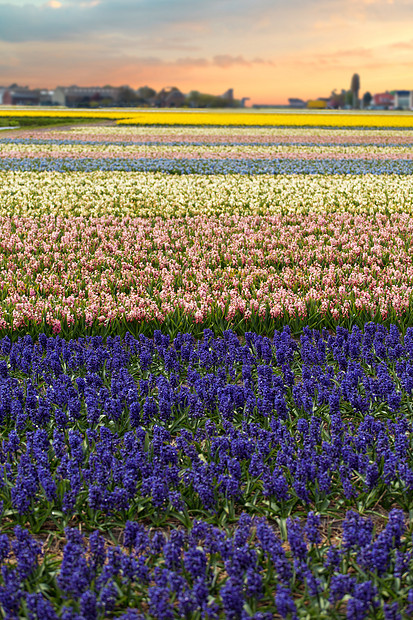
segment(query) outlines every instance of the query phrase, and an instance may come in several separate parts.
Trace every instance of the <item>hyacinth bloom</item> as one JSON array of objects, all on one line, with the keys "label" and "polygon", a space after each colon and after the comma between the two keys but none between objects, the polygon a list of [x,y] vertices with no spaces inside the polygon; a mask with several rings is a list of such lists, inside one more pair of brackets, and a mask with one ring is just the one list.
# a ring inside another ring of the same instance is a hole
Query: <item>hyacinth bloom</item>
[{"label": "hyacinth bloom", "polygon": [[97,171],[91,173],[73,172],[66,174],[55,172],[0,172],[0,215],[39,217],[47,215],[95,217],[138,217],[149,218],[159,216],[165,219],[193,216],[247,216],[288,214],[301,216],[309,213],[320,214],[340,212],[371,216],[377,213],[411,213],[412,176],[354,175],[279,175],[275,176],[263,175],[252,176],[242,175],[169,175],[158,173],[130,173],[123,171]]},{"label": "hyacinth bloom", "polygon": [[210,175],[321,175],[363,175],[367,174],[378,175],[413,175],[413,166],[409,153],[404,157],[398,157],[394,154],[384,158],[378,157],[371,158],[361,157],[318,157],[315,152],[313,157],[303,156],[299,158],[274,156],[262,157],[241,157],[241,154],[223,159],[210,158],[176,157],[171,153],[166,156],[153,157],[153,153],[148,153],[147,157],[97,156],[71,156],[45,157],[43,153],[31,156],[17,157],[14,151],[0,159],[0,171],[15,171],[28,172],[55,171],[61,173],[107,171],[117,171],[154,173],[158,172],[170,175],[189,175],[193,174]]},{"label": "hyacinth bloom", "polygon": [[[200,510],[211,516],[246,505],[255,514],[288,515],[292,503],[307,510],[334,505],[371,507],[380,495],[382,504],[410,509],[413,478],[411,443],[412,432],[410,399],[413,389],[413,333],[409,327],[404,338],[394,325],[387,331],[381,324],[368,323],[363,330],[337,328],[337,336],[305,328],[299,344],[286,327],[270,338],[247,331],[243,344],[234,332],[228,331],[219,339],[208,329],[198,343],[190,334],[179,334],[173,340],[156,330],[153,340],[144,336],[106,339],[96,336],[67,341],[41,334],[36,343],[27,335],[13,344],[7,336],[0,341],[0,422],[2,429],[0,496],[4,510],[12,510],[28,519],[39,510],[63,512],[67,519],[77,515],[83,520],[94,514],[123,517],[141,511],[155,520],[176,510],[192,516]],[[318,515],[311,511],[304,531],[291,520],[289,545],[298,562],[305,562],[309,550],[299,542],[305,535],[311,546],[320,543]],[[360,532],[358,513],[351,513],[342,538],[346,549],[370,544],[373,524],[367,521],[365,539]],[[392,535],[400,539],[397,527]]]},{"label": "hyacinth bloom", "polygon": [[[321,539],[304,555],[296,550],[307,547],[307,540],[298,519],[287,521],[287,533],[291,551],[284,551],[283,541],[265,519],[252,519],[245,513],[240,514],[239,523],[226,533],[203,520],[192,521],[190,527],[175,529],[167,536],[162,537],[135,522],[126,521],[121,534],[121,545],[113,547],[97,529],[88,536],[73,528],[66,528],[62,558],[57,569],[37,564],[37,555],[43,550],[25,529],[16,530],[18,538],[26,541],[27,548],[13,542],[17,566],[26,565],[32,549],[34,564],[30,573],[16,571],[9,556],[1,557],[0,604],[7,618],[17,617],[27,608],[33,617],[52,619],[59,617],[80,617],[104,619],[114,612],[121,618],[165,618],[202,617],[251,618],[269,620],[277,614],[283,618],[298,618],[300,604],[305,606],[307,617],[317,618],[323,609],[338,618],[370,618],[384,610],[385,617],[408,618],[412,611],[413,593],[409,571],[412,556],[411,541],[405,534],[404,517],[402,511],[392,510],[383,531],[364,540],[363,535],[368,520],[361,518],[353,525],[353,513],[348,512],[343,523],[343,535],[352,527],[355,539],[361,531],[362,537],[357,544],[358,553],[349,556],[344,544],[340,549]],[[374,552],[385,548],[386,568],[377,575],[376,563],[383,555]],[[47,594],[29,592],[33,583],[41,586],[47,581]],[[380,589],[384,584],[392,594],[383,597]],[[394,593],[392,587],[403,587],[404,596]],[[10,545],[9,536],[2,535],[3,546]],[[332,566],[330,558],[333,552],[339,560]],[[400,557],[404,563],[400,570]]]},{"label": "hyacinth bloom", "polygon": [[114,217],[92,219],[81,217],[69,221],[51,216],[39,218],[1,218],[0,239],[3,270],[3,289],[0,307],[0,326],[4,332],[12,327],[36,334],[44,328],[65,335],[80,334],[85,327],[102,328],[103,333],[123,333],[127,327],[136,332],[149,332],[163,324],[173,336],[186,327],[200,334],[205,326],[214,329],[217,323],[230,327],[238,323],[240,332],[252,328],[267,333],[288,321],[295,331],[310,320],[314,326],[331,327],[338,320],[360,324],[375,317],[408,325],[412,298],[411,236],[413,231],[411,219],[405,214],[367,216],[332,213],[322,215],[197,217],[170,220],[135,218],[120,220]]},{"label": "hyacinth bloom", "polygon": [[320,159],[345,160],[358,159],[380,161],[400,159],[408,160],[411,156],[412,144],[392,144],[388,145],[348,143],[325,143],[320,144],[309,142],[290,143],[276,142],[259,143],[246,141],[234,143],[202,144],[195,142],[161,142],[157,140],[151,142],[98,140],[66,139],[60,140],[53,138],[49,140],[36,138],[24,140],[19,136],[15,141],[9,137],[0,141],[1,147],[0,160],[21,159],[31,158],[51,160],[65,158],[82,159],[93,158],[98,159],[102,158],[118,160],[131,159],[141,159],[162,160],[166,159],[235,160],[271,160],[296,159],[307,160]]},{"label": "hyacinth bloom", "polygon": [[188,126],[184,127],[150,126],[129,126],[73,125],[70,130],[58,128],[39,130],[29,130],[9,131],[0,138],[0,144],[47,144],[54,145],[78,143],[87,144],[116,144],[125,146],[136,144],[158,145],[162,144],[214,145],[235,145],[239,144],[264,145],[292,144],[297,145],[333,145],[411,146],[413,142],[412,133],[406,130],[388,129],[329,129],[317,127],[308,128],[280,127],[232,127],[228,129],[221,127]]}]

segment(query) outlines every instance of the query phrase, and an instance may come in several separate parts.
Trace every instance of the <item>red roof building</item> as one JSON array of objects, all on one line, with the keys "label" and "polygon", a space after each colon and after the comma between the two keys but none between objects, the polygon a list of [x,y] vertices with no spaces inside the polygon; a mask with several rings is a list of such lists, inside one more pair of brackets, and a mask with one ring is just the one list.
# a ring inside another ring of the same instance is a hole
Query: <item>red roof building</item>
[{"label": "red roof building", "polygon": [[383,92],[385,93],[379,93],[374,95],[373,98],[373,105],[378,106],[390,106],[394,105],[394,95],[388,92]]}]

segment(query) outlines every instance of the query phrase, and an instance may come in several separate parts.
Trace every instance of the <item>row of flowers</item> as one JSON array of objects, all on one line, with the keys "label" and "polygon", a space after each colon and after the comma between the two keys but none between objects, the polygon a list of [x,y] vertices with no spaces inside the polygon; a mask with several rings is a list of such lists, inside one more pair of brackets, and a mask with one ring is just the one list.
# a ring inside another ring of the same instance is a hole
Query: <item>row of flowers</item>
[{"label": "row of flowers", "polygon": [[35,345],[29,335],[12,344],[7,336],[1,342],[0,419],[3,439],[0,451],[0,496],[4,518],[28,520],[35,531],[49,518],[59,530],[73,515],[85,525],[105,525],[108,514],[120,523],[131,516],[163,523],[171,513],[186,516],[202,514],[220,524],[235,518],[238,506],[258,516],[285,517],[298,507],[334,514],[346,508],[373,509],[379,500],[385,511],[394,505],[407,510],[412,509],[413,469],[412,450],[413,335],[410,327],[403,341],[394,325],[388,332],[380,325],[369,323],[364,331],[339,329],[336,337],[306,328],[299,345],[286,327],[271,339],[247,331],[244,345],[231,330],[217,339],[209,329],[197,344],[190,334],[180,334],[172,341],[158,330],[154,338],[110,337],[105,345],[101,336],[68,341],[41,335]]},{"label": "row of flowers", "polygon": [[[411,402],[413,387],[413,333],[410,328],[403,339],[396,328],[369,323],[363,330],[338,328],[336,336],[306,328],[298,344],[287,327],[270,338],[247,332],[241,341],[232,331],[217,339],[209,330],[198,343],[188,334],[181,334],[173,340],[157,331],[154,338],[90,338],[68,341],[41,335],[35,344],[28,335],[12,344],[8,336],[0,341],[0,414],[3,438],[0,451],[0,495],[3,531],[0,541],[0,604],[7,618],[94,620],[122,614],[127,619],[219,618],[269,620],[277,613],[284,618],[319,618],[324,614],[355,620],[374,617],[395,620],[411,617],[413,600],[411,525],[407,521],[413,489]],[[66,524],[81,522],[83,532],[99,528],[85,540],[78,529],[65,528],[66,544],[59,559],[46,544],[42,557],[40,544],[21,525],[29,526],[33,535],[49,524],[59,539]],[[113,528],[123,532],[117,547],[108,541]],[[358,514],[376,511],[380,501],[381,516],[374,521]],[[171,531],[166,527],[172,518],[178,525]]]},{"label": "row of flowers", "polygon": [[370,159],[381,160],[398,158],[407,159],[412,157],[412,145],[391,146],[375,145],[309,145],[287,144],[252,145],[238,144],[214,145],[216,144],[190,145],[179,142],[172,145],[162,144],[158,145],[111,142],[60,141],[38,141],[30,140],[24,143],[9,140],[1,143],[1,158],[19,158],[30,157],[34,158],[81,157],[88,158],[92,157],[135,158],[143,157],[157,159],[161,158],[198,159],[274,159],[278,158],[313,159],[317,158],[328,159]]},{"label": "row of flowers", "polygon": [[178,111],[155,110],[137,112],[117,121],[118,125],[161,125],[184,126],[188,125],[221,126],[251,126],[255,127],[266,126],[299,127],[336,127],[341,129],[345,127],[365,128],[404,128],[408,130],[413,128],[413,115],[392,113],[382,114],[372,113],[347,113],[325,112],[311,113],[307,112],[293,113],[288,112],[272,113],[263,113],[247,111],[243,113],[196,111]]},{"label": "row of flowers", "polygon": [[266,334],[287,321],[297,330],[308,321],[314,326],[333,326],[339,319],[362,323],[373,318],[398,321],[402,325],[410,325],[413,298],[412,219],[406,214],[365,216],[345,213],[311,214],[306,215],[193,217],[180,219],[144,218],[65,218],[51,216],[0,218],[0,268],[3,274],[0,300],[0,325],[1,329],[29,329],[34,334],[45,328],[73,335],[86,326],[121,334],[128,327],[139,332],[162,324],[171,332],[209,327],[216,331],[233,325],[242,330],[255,328]]},{"label": "row of flowers", "polygon": [[409,129],[413,128],[413,115],[407,114],[389,113],[383,114],[354,112],[350,113],[320,112],[315,113],[307,112],[294,113],[286,112],[274,113],[243,111],[223,111],[157,110],[146,110],[114,109],[100,110],[46,109],[42,110],[24,109],[1,109],[0,117],[12,118],[21,117],[45,118],[90,119],[94,121],[101,119],[116,120],[119,124],[134,125],[215,126],[272,126],[295,127],[299,126],[320,127],[333,127],[404,128]]},{"label": "row of flowers", "polygon": [[66,175],[55,172],[0,172],[0,214],[4,216],[26,216],[35,217],[47,215],[104,217],[108,216],[131,217],[155,217],[172,218],[198,215],[217,216],[221,214],[234,215],[270,215],[282,213],[321,213],[335,211],[366,214],[380,212],[390,213],[397,212],[412,213],[413,180],[411,175],[356,175],[352,176],[302,175],[253,176],[241,175],[178,175],[172,176],[159,173],[96,172],[90,173],[74,172]]},{"label": "row of flowers", "polygon": [[13,537],[0,534],[0,559],[1,569],[0,602],[9,620],[22,617],[38,620],[97,620],[115,616],[123,620],[167,620],[191,618],[242,620],[272,620],[275,616],[288,619],[332,617],[353,620],[369,618],[396,620],[411,618],[413,611],[412,547],[403,512],[393,509],[383,530],[374,532],[372,521],[352,511],[347,512],[338,533],[342,540],[340,545],[322,539],[320,517],[310,512],[306,520],[287,519],[282,534],[264,519],[254,519],[242,512],[236,527],[228,533],[201,520],[194,521],[189,528],[178,528],[166,535],[158,530],[149,530],[135,521],[128,521],[122,529],[120,544],[109,544],[97,529],[86,538],[78,529],[66,528],[62,559],[56,563],[50,553],[43,557],[42,545],[23,528],[16,525]]},{"label": "row of flowers", "polygon": [[350,145],[354,144],[383,146],[388,145],[400,146],[411,145],[413,141],[412,132],[403,130],[369,129],[362,130],[339,128],[334,129],[310,128],[296,128],[264,127],[244,128],[234,127],[230,129],[211,127],[142,127],[138,126],[128,127],[105,125],[78,126],[74,125],[68,129],[36,130],[9,130],[1,140],[6,143],[10,140],[23,143],[29,140],[65,142],[71,140],[86,142],[120,142],[124,144],[145,143],[159,143],[220,144],[305,144]]},{"label": "row of flowers", "polygon": [[384,159],[376,157],[372,159],[350,157],[334,159],[330,156],[325,158],[315,158],[311,157],[297,158],[273,157],[267,159],[231,158],[219,159],[203,157],[196,158],[182,157],[142,157],[138,158],[115,156],[88,156],[68,157],[67,154],[58,157],[46,156],[23,156],[15,157],[11,154],[0,157],[0,171],[14,170],[23,172],[30,171],[84,172],[103,171],[150,172],[160,172],[170,174],[181,174],[226,175],[230,174],[257,175],[261,174],[270,175],[296,174],[309,175],[350,175],[413,175],[413,160],[409,157],[386,158]]}]

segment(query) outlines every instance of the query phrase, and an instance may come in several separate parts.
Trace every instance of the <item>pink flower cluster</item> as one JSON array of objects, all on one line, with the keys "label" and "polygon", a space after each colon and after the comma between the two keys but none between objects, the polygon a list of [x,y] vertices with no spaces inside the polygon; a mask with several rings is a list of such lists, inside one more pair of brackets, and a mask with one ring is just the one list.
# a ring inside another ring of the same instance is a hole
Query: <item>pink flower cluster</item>
[{"label": "pink flower cluster", "polygon": [[336,145],[351,144],[361,144],[365,145],[378,144],[385,146],[387,144],[396,144],[400,146],[413,144],[413,132],[397,130],[346,130],[309,128],[292,129],[284,130],[280,128],[232,128],[230,132],[225,128],[164,128],[132,127],[124,128],[111,126],[85,129],[74,126],[70,131],[55,129],[7,131],[7,135],[25,139],[42,139],[92,141],[97,143],[111,141],[119,141],[145,143],[156,142],[166,144],[181,142],[193,142],[207,144],[237,144],[241,143],[252,144],[282,143],[287,145],[302,144]]},{"label": "pink flower cluster", "polygon": [[168,220],[160,218],[142,219],[44,217],[40,218],[0,217],[0,276],[1,296],[0,327],[20,328],[31,323],[52,325],[57,333],[63,321],[70,325],[82,320],[88,325],[113,321],[162,322],[177,313],[200,323],[212,317],[229,321],[254,317],[286,317],[306,320],[315,312],[321,318],[327,314],[335,320],[364,313],[386,319],[390,308],[399,318],[409,311],[413,292],[413,220],[406,214],[365,216],[346,213],[317,214],[281,216],[240,216],[198,217]]},{"label": "pink flower cluster", "polygon": [[221,159],[232,160],[267,160],[271,161],[275,159],[292,160],[373,160],[412,161],[412,152],[388,151],[382,152],[362,150],[354,151],[324,151],[318,150],[306,151],[304,146],[295,151],[271,149],[269,146],[264,149],[259,147],[249,147],[224,150],[211,150],[207,148],[194,147],[187,149],[180,146],[166,150],[162,147],[147,147],[138,152],[129,152],[126,147],[121,151],[114,151],[108,150],[104,151],[96,150],[86,146],[85,148],[64,151],[60,150],[35,150],[29,151],[17,150],[4,151],[0,153],[0,159],[36,159],[40,158],[61,159],[81,159],[85,158],[97,160],[123,158],[130,160],[147,159],[167,159],[172,160],[187,159],[217,160]]}]

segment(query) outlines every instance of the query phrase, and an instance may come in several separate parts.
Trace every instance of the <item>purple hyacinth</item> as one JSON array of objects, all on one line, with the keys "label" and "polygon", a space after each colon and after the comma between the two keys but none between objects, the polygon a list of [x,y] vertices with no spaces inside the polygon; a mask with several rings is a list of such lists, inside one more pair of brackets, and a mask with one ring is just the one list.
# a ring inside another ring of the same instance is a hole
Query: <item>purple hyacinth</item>
[{"label": "purple hyacinth", "polygon": [[242,590],[242,584],[237,579],[229,577],[225,583],[220,592],[225,613],[225,617],[229,620],[238,620],[241,616],[243,606],[244,602]]},{"label": "purple hyacinth", "polygon": [[277,588],[275,598],[275,604],[278,612],[282,618],[291,618],[291,620],[297,620],[297,609],[289,589],[282,585],[278,585]]},{"label": "purple hyacinth", "polygon": [[17,525],[14,529],[14,533],[16,538],[12,543],[12,548],[17,561],[17,569],[19,577],[22,581],[30,576],[38,566],[38,559],[42,552],[40,544],[35,541],[30,535],[28,531]]}]

